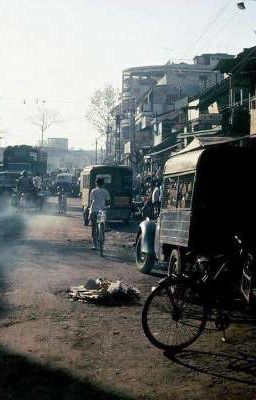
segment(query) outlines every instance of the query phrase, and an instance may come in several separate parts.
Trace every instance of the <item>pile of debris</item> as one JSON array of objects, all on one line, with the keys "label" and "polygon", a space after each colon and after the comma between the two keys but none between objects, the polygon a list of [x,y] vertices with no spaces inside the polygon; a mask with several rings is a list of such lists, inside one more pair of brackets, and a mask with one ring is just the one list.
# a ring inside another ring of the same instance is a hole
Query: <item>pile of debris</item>
[{"label": "pile of debris", "polygon": [[140,300],[140,293],[138,289],[131,285],[120,280],[115,281],[111,281],[101,278],[95,279],[89,279],[85,285],[70,288],[69,293],[70,298],[74,301],[78,301],[82,303],[88,302],[93,303],[108,305],[134,304]]}]

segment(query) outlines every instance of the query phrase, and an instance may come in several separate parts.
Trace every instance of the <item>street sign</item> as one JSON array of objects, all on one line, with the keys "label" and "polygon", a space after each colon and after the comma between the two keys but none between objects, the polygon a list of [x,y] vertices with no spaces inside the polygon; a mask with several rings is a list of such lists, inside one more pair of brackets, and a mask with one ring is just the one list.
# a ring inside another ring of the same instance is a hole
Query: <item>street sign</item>
[{"label": "street sign", "polygon": [[222,114],[218,113],[206,113],[204,114],[199,114],[199,118],[197,118],[190,121],[193,122],[201,122],[210,123],[216,125],[221,123],[222,119]]}]

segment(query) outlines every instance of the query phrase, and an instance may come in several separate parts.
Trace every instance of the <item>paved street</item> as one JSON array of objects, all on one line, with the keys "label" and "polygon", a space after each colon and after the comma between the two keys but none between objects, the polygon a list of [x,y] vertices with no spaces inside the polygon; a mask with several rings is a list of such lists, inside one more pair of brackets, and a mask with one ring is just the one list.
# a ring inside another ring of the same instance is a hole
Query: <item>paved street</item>
[{"label": "paved street", "polygon": [[[256,384],[255,351],[255,327],[250,323],[232,327],[228,330],[229,343],[223,344],[219,339],[219,334],[210,326],[207,332],[195,344],[172,360],[149,344],[142,333],[140,317],[143,300],[158,277],[139,274],[132,260],[132,245],[135,228],[133,224],[125,228],[121,225],[115,225],[107,235],[104,259],[90,249],[90,228],[85,228],[82,223],[79,200],[71,200],[67,216],[58,216],[55,198],[50,200],[42,215],[30,212],[21,216],[25,226],[18,225],[21,230],[19,238],[0,242],[1,251],[0,266],[1,307],[0,322],[0,373],[1,399],[135,399],[218,399],[229,393],[229,399],[252,399]],[[142,293],[141,305],[109,307],[71,302],[66,291],[70,286],[84,284],[89,278],[104,277],[111,280],[122,279],[136,285]],[[14,212],[13,219],[18,218]]]}]

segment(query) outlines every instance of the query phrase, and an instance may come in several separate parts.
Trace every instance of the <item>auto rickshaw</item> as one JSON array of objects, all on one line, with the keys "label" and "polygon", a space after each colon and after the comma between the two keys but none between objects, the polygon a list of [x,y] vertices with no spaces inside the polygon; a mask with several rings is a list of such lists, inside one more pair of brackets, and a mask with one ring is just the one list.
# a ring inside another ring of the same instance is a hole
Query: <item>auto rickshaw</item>
[{"label": "auto rickshaw", "polygon": [[108,190],[111,199],[110,204],[110,208],[107,209],[107,219],[113,221],[122,220],[128,224],[131,212],[132,192],[132,170],[129,168],[124,166],[108,165],[98,165],[96,166],[89,166],[85,167],[80,176],[80,188],[85,226],[88,222],[88,219],[90,203],[90,194],[92,189],[96,187],[96,181],[99,177],[104,179],[104,187]]},{"label": "auto rickshaw", "polygon": [[228,253],[233,244],[233,235],[240,233],[248,245],[256,249],[256,213],[254,205],[254,197],[255,167],[256,153],[255,138],[220,138],[196,138],[183,150],[170,157],[165,164],[163,180],[163,193],[159,218],[155,221],[147,219],[140,224],[137,235],[136,244],[136,262],[140,271],[147,274],[154,266],[156,259],[167,263],[169,274],[179,274],[185,265],[194,262],[195,258],[201,255],[209,257]]}]

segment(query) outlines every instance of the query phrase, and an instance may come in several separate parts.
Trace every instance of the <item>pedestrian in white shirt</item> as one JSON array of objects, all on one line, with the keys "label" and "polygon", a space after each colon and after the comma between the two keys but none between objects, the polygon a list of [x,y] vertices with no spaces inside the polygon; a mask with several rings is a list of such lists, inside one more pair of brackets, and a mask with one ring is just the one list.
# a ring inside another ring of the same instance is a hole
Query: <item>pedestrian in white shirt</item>
[{"label": "pedestrian in white shirt", "polygon": [[42,189],[42,179],[39,174],[38,171],[35,176],[33,178],[33,184],[35,188],[35,189],[40,190]]},{"label": "pedestrian in white shirt", "polygon": [[96,188],[91,191],[90,196],[90,203],[89,218],[91,222],[92,226],[92,239],[93,245],[92,249],[97,249],[97,214],[99,210],[104,209],[109,202],[110,202],[110,196],[108,191],[104,188],[103,187],[104,183],[104,179],[102,178],[97,178],[96,183]]},{"label": "pedestrian in white shirt", "polygon": [[154,208],[155,217],[158,217],[160,210],[160,190],[158,184],[159,183],[154,184],[156,185],[153,191],[152,196],[152,201]]}]

